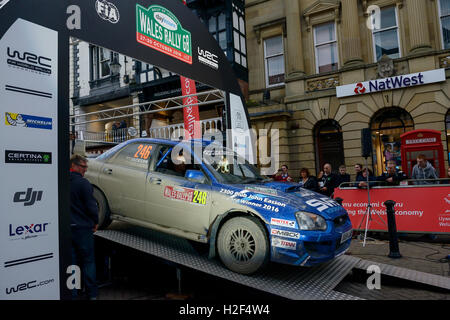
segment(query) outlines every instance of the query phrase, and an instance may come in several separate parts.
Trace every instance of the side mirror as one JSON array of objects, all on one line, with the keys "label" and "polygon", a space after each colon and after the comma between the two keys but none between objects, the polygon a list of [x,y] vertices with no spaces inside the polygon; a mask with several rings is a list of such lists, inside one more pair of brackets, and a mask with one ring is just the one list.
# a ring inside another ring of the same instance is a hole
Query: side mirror
[{"label": "side mirror", "polygon": [[187,170],[184,177],[193,182],[201,183],[205,183],[206,182],[206,178],[202,171],[198,170]]}]

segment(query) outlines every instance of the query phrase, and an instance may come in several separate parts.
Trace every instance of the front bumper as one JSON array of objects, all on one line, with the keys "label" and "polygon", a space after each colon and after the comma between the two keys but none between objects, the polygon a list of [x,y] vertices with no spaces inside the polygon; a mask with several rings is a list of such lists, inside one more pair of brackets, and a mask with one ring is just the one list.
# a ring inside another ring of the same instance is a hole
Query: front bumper
[{"label": "front bumper", "polygon": [[[286,239],[276,235],[271,231],[271,261],[279,263],[308,267],[327,262],[345,253],[351,245],[351,237],[343,242],[341,240],[343,234],[351,232],[352,228],[350,219],[342,225],[336,227],[332,221],[327,221],[329,228],[325,231],[295,231],[301,234],[299,239]],[[284,245],[280,245],[280,240],[285,240],[281,242]],[[285,242],[292,245],[286,246]]]}]

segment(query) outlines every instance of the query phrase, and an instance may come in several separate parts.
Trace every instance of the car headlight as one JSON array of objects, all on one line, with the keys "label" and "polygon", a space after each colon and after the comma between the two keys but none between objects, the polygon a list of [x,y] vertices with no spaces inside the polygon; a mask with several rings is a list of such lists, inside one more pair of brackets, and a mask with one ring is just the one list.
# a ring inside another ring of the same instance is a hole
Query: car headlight
[{"label": "car headlight", "polygon": [[327,229],[327,224],[324,218],[318,215],[306,212],[298,212],[295,214],[300,230],[318,230],[323,231]]}]

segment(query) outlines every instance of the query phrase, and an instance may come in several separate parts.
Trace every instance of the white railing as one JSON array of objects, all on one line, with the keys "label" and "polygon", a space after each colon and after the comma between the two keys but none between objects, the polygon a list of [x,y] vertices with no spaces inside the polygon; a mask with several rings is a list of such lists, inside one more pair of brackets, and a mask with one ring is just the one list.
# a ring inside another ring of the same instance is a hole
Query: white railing
[{"label": "white railing", "polygon": [[[108,130],[103,132],[81,131],[77,132],[77,139],[90,142],[107,143],[119,143],[139,136],[133,137],[128,134],[128,128],[120,128],[122,129]],[[169,125],[149,129],[148,137],[166,139],[179,139],[180,137],[184,137],[184,123]],[[221,130],[223,129],[222,118],[210,118],[212,119],[201,120],[202,134],[212,131]]]}]

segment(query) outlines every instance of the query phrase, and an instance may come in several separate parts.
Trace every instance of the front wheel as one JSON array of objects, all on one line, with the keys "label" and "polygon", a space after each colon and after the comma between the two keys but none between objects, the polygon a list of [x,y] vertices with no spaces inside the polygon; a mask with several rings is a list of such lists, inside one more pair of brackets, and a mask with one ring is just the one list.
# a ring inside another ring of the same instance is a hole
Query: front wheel
[{"label": "front wheel", "polygon": [[218,233],[217,247],[220,259],[226,267],[235,272],[243,274],[252,274],[265,267],[269,260],[270,255],[268,238],[264,229],[259,220],[253,217],[236,217],[225,222]]},{"label": "front wheel", "polygon": [[94,187],[93,190],[93,195],[97,203],[98,211],[98,229],[103,230],[101,229],[105,229],[111,224],[112,220],[110,218],[110,212],[107,200],[103,194],[100,190]]}]

